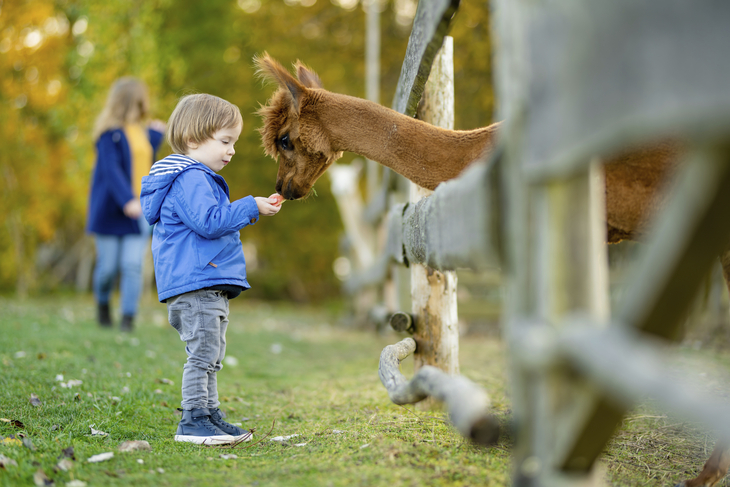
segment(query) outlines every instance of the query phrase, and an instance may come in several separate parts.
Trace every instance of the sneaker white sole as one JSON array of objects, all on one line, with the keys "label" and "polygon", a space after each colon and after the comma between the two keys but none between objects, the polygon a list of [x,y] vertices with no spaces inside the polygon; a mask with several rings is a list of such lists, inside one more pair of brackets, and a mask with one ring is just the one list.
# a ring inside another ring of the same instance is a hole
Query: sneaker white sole
[{"label": "sneaker white sole", "polygon": [[184,442],[188,442],[203,445],[223,445],[232,443],[236,440],[233,436],[227,435],[210,436],[206,437],[197,436],[179,435],[174,436],[175,441]]}]

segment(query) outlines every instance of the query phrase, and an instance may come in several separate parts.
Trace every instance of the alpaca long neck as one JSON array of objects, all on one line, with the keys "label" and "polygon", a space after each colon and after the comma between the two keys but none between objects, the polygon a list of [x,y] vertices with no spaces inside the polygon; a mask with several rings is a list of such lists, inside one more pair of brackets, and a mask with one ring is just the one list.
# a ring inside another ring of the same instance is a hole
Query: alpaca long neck
[{"label": "alpaca long neck", "polygon": [[378,104],[359,98],[323,91],[317,106],[318,120],[329,135],[333,150],[355,152],[390,168],[422,187],[433,189],[441,182],[454,178],[466,167],[492,148],[495,142],[498,124],[470,131],[456,131],[443,129],[413,118],[408,117]]}]

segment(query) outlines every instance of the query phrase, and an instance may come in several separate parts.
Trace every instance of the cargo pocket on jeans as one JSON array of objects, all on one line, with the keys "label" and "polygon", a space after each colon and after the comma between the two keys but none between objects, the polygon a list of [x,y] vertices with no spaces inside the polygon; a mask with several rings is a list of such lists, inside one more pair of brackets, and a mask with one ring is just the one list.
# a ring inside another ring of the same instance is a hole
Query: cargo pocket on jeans
[{"label": "cargo pocket on jeans", "polygon": [[181,340],[187,342],[193,335],[192,331],[189,326],[187,330],[184,326],[185,322],[189,323],[192,318],[192,307],[190,303],[176,303],[168,306],[168,318],[170,323],[176,330],[179,334]]}]

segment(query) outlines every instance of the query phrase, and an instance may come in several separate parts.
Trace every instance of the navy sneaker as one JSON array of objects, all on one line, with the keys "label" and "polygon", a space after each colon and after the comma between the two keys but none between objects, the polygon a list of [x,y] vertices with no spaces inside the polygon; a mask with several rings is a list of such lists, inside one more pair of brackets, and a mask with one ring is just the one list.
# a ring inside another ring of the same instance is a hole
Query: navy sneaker
[{"label": "navy sneaker", "polygon": [[252,433],[237,426],[231,424],[223,420],[224,416],[220,409],[216,408],[214,409],[210,409],[210,420],[214,425],[227,434],[231,435],[237,443],[250,441],[253,435]]},{"label": "navy sneaker", "polygon": [[211,421],[211,411],[205,407],[200,409],[182,410],[182,418],[178,426],[174,439],[181,442],[189,442],[204,445],[223,445],[232,443],[236,441],[234,437],[214,425]]}]

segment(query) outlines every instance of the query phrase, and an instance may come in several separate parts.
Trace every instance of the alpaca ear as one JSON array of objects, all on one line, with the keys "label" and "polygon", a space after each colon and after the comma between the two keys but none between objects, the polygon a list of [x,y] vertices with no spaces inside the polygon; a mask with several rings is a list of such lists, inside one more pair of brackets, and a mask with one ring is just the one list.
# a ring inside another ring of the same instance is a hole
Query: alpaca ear
[{"label": "alpaca ear", "polygon": [[323,88],[323,84],[321,80],[317,74],[312,70],[304,65],[301,61],[298,60],[295,65],[295,69],[297,74],[298,80],[305,86],[309,88],[319,89]]},{"label": "alpaca ear", "polygon": [[257,68],[257,75],[265,79],[276,81],[282,87],[287,89],[291,96],[293,107],[298,112],[301,99],[307,88],[303,85],[282,66],[265,52],[261,57],[254,57],[254,63]]}]

